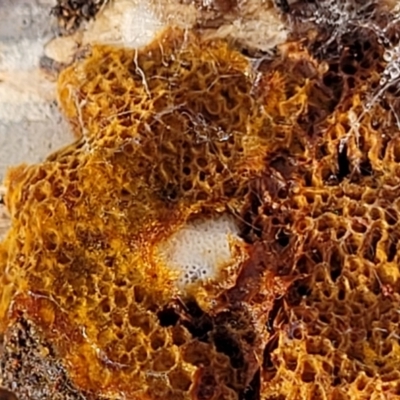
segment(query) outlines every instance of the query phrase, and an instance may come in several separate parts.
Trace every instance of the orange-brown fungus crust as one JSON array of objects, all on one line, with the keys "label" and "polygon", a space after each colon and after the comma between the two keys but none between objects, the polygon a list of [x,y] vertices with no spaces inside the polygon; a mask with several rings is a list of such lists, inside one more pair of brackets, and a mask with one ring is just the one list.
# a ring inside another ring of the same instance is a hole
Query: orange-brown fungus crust
[{"label": "orange-brown fungus crust", "polygon": [[[170,28],[146,48],[138,51],[104,46],[93,47],[91,55],[62,73],[59,83],[60,104],[81,138],[73,145],[54,154],[39,165],[17,167],[9,172],[7,202],[12,218],[12,228],[0,248],[1,306],[1,331],[22,316],[38,326],[57,353],[75,385],[96,398],[226,400],[347,400],[400,398],[400,248],[400,141],[398,121],[400,110],[396,86],[381,81],[390,66],[386,51],[397,38],[383,17],[388,43],[381,43],[379,20],[371,30],[362,24],[347,34],[340,30],[336,37],[310,31],[307,41],[292,40],[279,48],[276,55],[259,60],[255,65],[221,41],[205,41],[190,33]],[[248,254],[234,277],[234,286],[215,291],[207,308],[178,292],[171,272],[152,257],[154,246],[196,215],[214,216],[225,211],[237,218]]]},{"label": "orange-brown fungus crust", "polygon": [[[73,145],[51,156],[40,165],[16,168],[9,173],[7,201],[14,222],[11,232],[3,245],[1,314],[4,319],[13,300],[13,310],[23,310],[54,340],[76,383],[85,390],[107,395],[123,393],[131,399],[188,398],[190,390],[205,391],[190,386],[195,377],[214,375],[217,370],[229,372],[231,376],[215,378],[221,393],[244,389],[253,373],[248,362],[230,368],[229,356],[215,349],[220,341],[218,331],[212,343],[202,343],[182,324],[170,326],[161,322],[163,309],[177,294],[170,271],[153,262],[152,245],[168,235],[193,215],[214,213],[231,207],[239,209],[244,200],[248,180],[262,170],[268,135],[268,120],[252,94],[253,87],[249,62],[222,42],[203,42],[189,33],[171,29],[151,45],[140,51],[101,46],[93,47],[91,56],[63,72],[59,81],[59,98],[65,113],[80,132],[81,138]],[[246,331],[252,335],[252,316],[239,314]],[[217,324],[207,317],[205,324]],[[254,358],[251,348],[248,358]]]}]

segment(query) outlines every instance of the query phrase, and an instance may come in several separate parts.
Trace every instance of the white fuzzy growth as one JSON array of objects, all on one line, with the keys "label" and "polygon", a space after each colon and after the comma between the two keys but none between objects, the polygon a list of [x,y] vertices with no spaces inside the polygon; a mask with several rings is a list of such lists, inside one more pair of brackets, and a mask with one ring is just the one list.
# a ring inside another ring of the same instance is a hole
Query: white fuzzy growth
[{"label": "white fuzzy growth", "polygon": [[233,219],[225,214],[217,218],[196,221],[189,223],[171,236],[166,242],[162,243],[158,250],[164,263],[179,274],[178,286],[183,289],[188,285],[197,281],[216,278],[221,269],[234,263],[233,255],[231,245],[232,240],[240,240],[238,228]]}]

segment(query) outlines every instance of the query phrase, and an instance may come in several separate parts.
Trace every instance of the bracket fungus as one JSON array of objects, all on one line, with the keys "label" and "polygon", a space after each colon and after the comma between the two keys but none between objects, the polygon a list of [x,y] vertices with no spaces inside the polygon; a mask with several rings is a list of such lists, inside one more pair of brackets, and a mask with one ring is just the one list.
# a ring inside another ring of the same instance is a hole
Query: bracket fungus
[{"label": "bracket fungus", "polygon": [[[138,50],[96,44],[85,57],[61,72],[58,83],[59,104],[75,130],[77,141],[35,165],[14,167],[8,173],[5,201],[11,216],[11,228],[0,246],[0,330],[5,339],[1,369],[6,386],[20,371],[13,361],[20,359],[44,376],[59,376],[63,390],[53,397],[42,389],[42,398],[217,400],[344,400],[400,398],[400,248],[400,150],[398,46],[400,28],[396,11],[370,1],[368,7],[342,1],[337,6],[326,0],[319,5],[287,2],[292,36],[273,53],[253,60],[222,39],[206,38],[189,30],[169,27],[149,45]],[[28,377],[25,384],[38,396],[39,390]],[[17,337],[24,337],[30,349],[22,350]],[[21,399],[30,394],[20,388]]]}]

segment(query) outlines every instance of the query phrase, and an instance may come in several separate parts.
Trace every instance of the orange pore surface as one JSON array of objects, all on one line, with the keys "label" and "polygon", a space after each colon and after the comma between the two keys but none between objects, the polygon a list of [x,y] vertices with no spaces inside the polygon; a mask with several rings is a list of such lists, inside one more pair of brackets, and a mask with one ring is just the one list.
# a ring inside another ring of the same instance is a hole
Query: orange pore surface
[{"label": "orange pore surface", "polygon": [[[100,396],[133,399],[246,399],[255,390],[265,399],[325,399],[400,398],[399,251],[400,137],[392,109],[399,103],[390,90],[365,109],[363,100],[378,90],[381,72],[386,68],[384,49],[374,35],[361,29],[344,39],[341,56],[325,60],[314,57],[298,41],[285,44],[256,70],[247,58],[217,39],[206,41],[189,32],[171,28],[142,50],[95,46],[89,55],[63,72],[59,80],[59,98],[62,109],[80,136],[76,143],[49,156],[42,164],[16,167],[9,172],[6,202],[12,216],[12,227],[0,247],[0,326],[3,332],[19,312],[27,316],[54,345],[76,386]],[[213,279],[195,281],[185,293],[177,283],[177,274],[156,255],[157,246],[193,221],[228,215],[235,219],[242,242],[230,241],[237,263],[220,271]]]}]

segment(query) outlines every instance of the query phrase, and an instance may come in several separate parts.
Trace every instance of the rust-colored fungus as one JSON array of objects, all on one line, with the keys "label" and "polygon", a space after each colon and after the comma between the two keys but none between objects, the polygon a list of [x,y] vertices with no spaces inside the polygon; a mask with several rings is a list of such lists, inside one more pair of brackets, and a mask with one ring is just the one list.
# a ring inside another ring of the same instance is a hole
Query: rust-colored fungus
[{"label": "rust-colored fungus", "polygon": [[[361,22],[326,30],[302,23],[306,10],[292,16],[296,27],[293,40],[277,48],[277,54],[252,62],[220,40],[205,40],[189,32],[171,28],[141,51],[95,45],[88,57],[62,72],[59,82],[60,105],[80,136],[75,144],[50,156],[43,164],[13,168],[8,174],[6,203],[12,216],[12,226],[0,249],[0,327],[5,336],[5,356],[1,367],[15,376],[16,338],[20,334],[36,345],[41,339],[51,351],[43,354],[43,365],[58,363],[54,373],[61,376],[68,400],[80,392],[94,399],[295,400],[400,399],[400,321],[399,240],[400,151],[397,58],[398,26],[385,14],[366,9],[374,29]],[[224,263],[221,267],[210,266],[220,242]],[[203,240],[205,231],[215,234],[215,244]],[[307,40],[297,40],[295,33],[307,30]],[[196,250],[178,259],[185,248]],[[202,279],[201,270],[214,272]],[[190,275],[180,276],[179,265]]]}]

